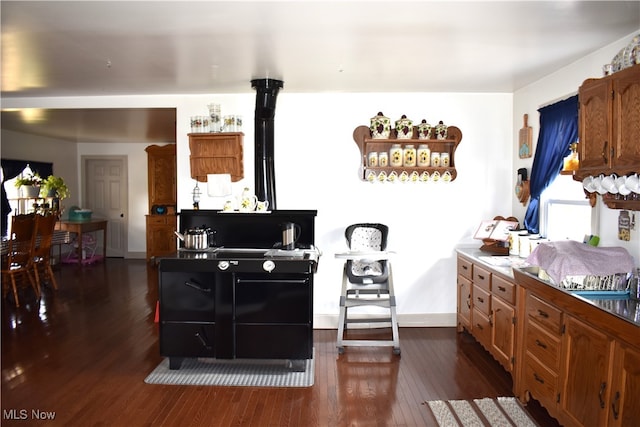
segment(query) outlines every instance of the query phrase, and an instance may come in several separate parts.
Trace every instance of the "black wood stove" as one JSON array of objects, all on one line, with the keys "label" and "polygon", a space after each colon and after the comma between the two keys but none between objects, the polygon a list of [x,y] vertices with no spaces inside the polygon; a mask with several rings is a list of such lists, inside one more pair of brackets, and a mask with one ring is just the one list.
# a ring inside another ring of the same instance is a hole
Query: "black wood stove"
[{"label": "black wood stove", "polygon": [[[198,251],[179,248],[177,254],[159,259],[160,281],[160,353],[170,358],[170,369],[179,369],[183,358],[189,357],[287,359],[300,366],[300,360],[312,358],[313,340],[313,277],[318,265],[319,251],[314,247],[313,230],[316,211],[278,211],[266,214],[232,213],[199,210],[180,212],[180,222],[183,230],[198,224],[214,230],[216,238],[212,247]],[[280,223],[292,222],[301,226],[295,250],[279,249]]]}]

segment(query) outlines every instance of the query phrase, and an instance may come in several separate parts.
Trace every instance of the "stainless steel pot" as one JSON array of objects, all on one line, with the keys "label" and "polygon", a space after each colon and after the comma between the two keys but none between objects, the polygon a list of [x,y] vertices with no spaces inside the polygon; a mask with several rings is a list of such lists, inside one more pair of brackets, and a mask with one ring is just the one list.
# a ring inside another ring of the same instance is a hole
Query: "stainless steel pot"
[{"label": "stainless steel pot", "polygon": [[184,248],[192,250],[205,250],[212,246],[213,246],[213,234],[211,230],[207,228],[196,228],[194,229],[189,229],[184,232],[184,234],[174,231],[177,237],[184,242]]}]

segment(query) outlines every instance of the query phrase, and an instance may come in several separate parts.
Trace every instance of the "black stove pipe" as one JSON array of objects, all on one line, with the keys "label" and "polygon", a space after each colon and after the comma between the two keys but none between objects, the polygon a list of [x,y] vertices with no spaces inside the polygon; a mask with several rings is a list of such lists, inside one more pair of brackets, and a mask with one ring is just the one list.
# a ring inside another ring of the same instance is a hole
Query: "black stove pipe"
[{"label": "black stove pipe", "polygon": [[269,210],[277,210],[274,162],[274,121],[276,100],[279,89],[283,87],[283,81],[271,79],[256,79],[251,81],[252,88],[257,89],[255,113],[255,192],[258,200],[265,200],[269,202]]}]

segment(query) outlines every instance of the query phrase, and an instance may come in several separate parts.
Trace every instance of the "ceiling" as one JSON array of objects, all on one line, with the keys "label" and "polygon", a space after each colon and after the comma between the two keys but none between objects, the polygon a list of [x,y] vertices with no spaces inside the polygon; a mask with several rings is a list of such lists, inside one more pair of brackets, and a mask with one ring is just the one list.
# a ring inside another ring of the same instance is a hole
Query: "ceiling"
[{"label": "ceiling", "polygon": [[[52,97],[167,94],[250,93],[250,79],[269,77],[283,80],[286,93],[350,92],[512,92],[640,29],[640,1],[391,1],[176,1],[102,1],[40,2],[0,1],[2,36],[2,101],[30,97]],[[64,119],[61,114],[50,116],[63,123],[71,141],[81,137],[113,138],[101,131],[90,132],[89,114],[70,109]],[[2,113],[2,128],[25,130],[21,115]]]}]

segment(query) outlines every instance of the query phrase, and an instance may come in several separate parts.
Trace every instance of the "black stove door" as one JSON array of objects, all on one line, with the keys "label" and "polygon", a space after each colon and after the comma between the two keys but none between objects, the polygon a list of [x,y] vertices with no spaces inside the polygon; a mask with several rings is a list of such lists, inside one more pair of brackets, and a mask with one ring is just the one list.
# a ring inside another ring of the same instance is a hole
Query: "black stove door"
[{"label": "black stove door", "polygon": [[234,280],[234,317],[236,358],[308,359],[312,357],[312,275],[298,274],[236,274]]}]

